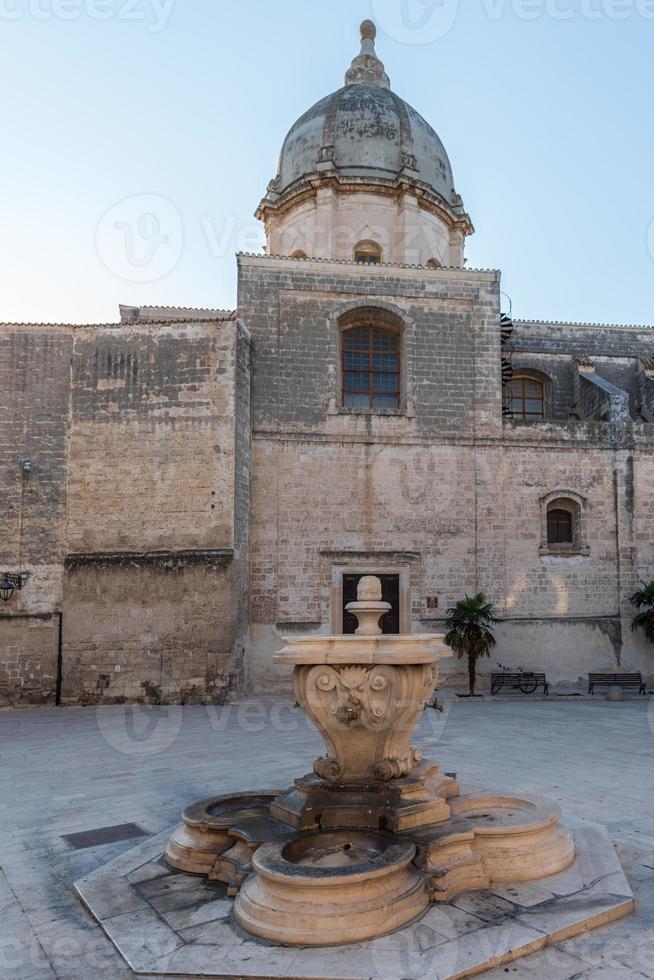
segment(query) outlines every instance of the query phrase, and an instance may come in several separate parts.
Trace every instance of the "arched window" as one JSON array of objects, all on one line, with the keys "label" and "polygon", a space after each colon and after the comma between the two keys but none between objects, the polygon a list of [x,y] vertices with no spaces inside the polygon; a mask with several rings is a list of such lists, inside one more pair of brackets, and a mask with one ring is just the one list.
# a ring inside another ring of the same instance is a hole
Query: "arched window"
[{"label": "arched window", "polygon": [[432,258],[426,262],[426,267],[432,269],[442,269],[443,267],[441,262],[438,259]]},{"label": "arched window", "polygon": [[522,419],[530,421],[536,421],[545,419],[545,382],[534,376],[516,372],[508,383],[507,388],[509,414],[515,419]]},{"label": "arched window", "polygon": [[380,246],[374,241],[362,241],[355,247],[354,254],[355,262],[364,265],[373,265],[380,264],[382,260],[382,251]]},{"label": "arched window", "polygon": [[577,500],[570,497],[558,496],[548,500],[546,507],[546,546],[549,551],[582,551],[581,505]]},{"label": "arched window", "polygon": [[301,249],[297,249],[299,250],[294,251],[291,256],[293,258],[302,259],[306,259],[307,255],[305,251]]},{"label": "arched window", "polygon": [[342,403],[344,408],[371,410],[398,410],[400,403],[401,380],[400,375],[400,336],[398,332],[371,322],[355,324],[342,332]]}]

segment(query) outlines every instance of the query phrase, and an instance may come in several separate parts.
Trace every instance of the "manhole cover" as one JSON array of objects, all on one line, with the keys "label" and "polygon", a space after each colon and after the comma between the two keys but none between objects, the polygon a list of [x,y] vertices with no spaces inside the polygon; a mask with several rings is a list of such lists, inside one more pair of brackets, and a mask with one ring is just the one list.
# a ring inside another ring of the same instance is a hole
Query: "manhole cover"
[{"label": "manhole cover", "polygon": [[135,823],[118,825],[82,832],[64,835],[61,836],[75,849],[83,849],[148,836],[150,835]]}]

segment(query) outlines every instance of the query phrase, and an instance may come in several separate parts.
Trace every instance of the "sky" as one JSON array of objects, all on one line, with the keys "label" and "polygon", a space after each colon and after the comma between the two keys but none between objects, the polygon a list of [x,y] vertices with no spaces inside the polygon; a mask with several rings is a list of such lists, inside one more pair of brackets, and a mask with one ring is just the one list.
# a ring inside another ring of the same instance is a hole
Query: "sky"
[{"label": "sky", "polygon": [[119,303],[230,308],[236,303],[236,251],[258,251],[265,239],[254,212],[276,170],[280,145],[293,122],[318,99],[342,86],[344,73],[359,48],[359,22],[371,17],[378,25],[377,49],[396,91],[430,122],[442,138],[453,165],[455,182],[477,231],[467,244],[468,267],[501,269],[505,310],[516,318],[621,323],[654,323],[654,0],[330,0],[329,4],[293,0],[0,0],[2,151],[0,155],[0,322],[116,322]]}]

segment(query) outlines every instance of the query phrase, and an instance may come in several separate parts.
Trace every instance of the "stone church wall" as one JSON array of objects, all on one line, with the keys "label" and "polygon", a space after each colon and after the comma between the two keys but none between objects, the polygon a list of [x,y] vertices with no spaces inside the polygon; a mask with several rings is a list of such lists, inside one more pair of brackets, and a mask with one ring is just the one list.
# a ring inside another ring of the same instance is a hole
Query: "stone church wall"
[{"label": "stone church wall", "polygon": [[[58,642],[58,611],[61,607],[61,581],[65,544],[67,429],[69,409],[72,333],[65,327],[46,328],[24,325],[0,329],[0,404],[3,410],[0,431],[0,496],[3,502],[3,515],[0,524],[0,572],[16,572],[27,567],[31,573],[29,588],[17,593],[12,603],[0,609],[0,704],[15,697],[36,703],[53,699],[56,686]],[[32,460],[32,474],[22,473],[20,459]]]},{"label": "stone church wall", "polygon": [[227,559],[200,560],[191,557],[142,562],[136,559],[116,561],[98,559],[82,564],[70,564],[66,570],[64,585],[64,658],[62,703],[100,703],[128,701],[200,703],[225,700],[233,685],[232,638],[230,619],[231,572]]},{"label": "stone church wall", "polygon": [[[289,691],[289,677],[271,663],[285,633],[340,631],[343,574],[374,572],[399,576],[402,629],[440,632],[447,607],[465,594],[484,590],[503,615],[494,657],[482,665],[481,685],[496,661],[545,670],[553,686],[576,688],[589,670],[635,669],[654,679],[650,647],[630,627],[629,597],[640,581],[654,578],[654,423],[638,421],[637,405],[648,411],[654,330],[517,323],[512,340],[513,368],[539,372],[550,379],[548,420],[534,424],[502,419],[499,274],[492,272],[434,270],[240,256],[239,261],[239,319],[202,310],[184,319],[132,310],[121,324],[94,327],[0,325],[0,376],[4,417],[0,440],[0,488],[6,508],[0,543],[0,571],[28,570],[28,586],[0,608],[0,702],[220,701],[243,689]],[[402,381],[400,410],[380,416],[340,408],[340,330],[359,309],[401,323]],[[549,553],[543,538],[547,499],[557,493],[574,495],[581,505],[582,548],[564,557]],[[444,684],[458,687],[464,682],[465,664],[452,660],[445,666]],[[601,422],[605,401],[631,407]],[[31,473],[21,470],[20,459],[31,459]]]},{"label": "stone church wall", "polygon": [[[606,422],[568,422],[576,367],[560,328],[537,327],[533,352],[518,326],[515,361],[559,379],[558,410],[551,421],[532,425],[502,421],[500,408],[499,285],[493,274],[420,272],[424,288],[420,294],[415,271],[245,258],[241,258],[241,309],[254,334],[254,423],[252,507],[252,677],[256,690],[288,690],[289,674],[271,663],[285,633],[332,631],[339,594],[334,589],[335,570],[402,571],[410,591],[409,625],[416,631],[442,631],[445,609],[464,595],[484,590],[502,614],[497,651],[481,667],[482,686],[496,661],[546,671],[553,686],[578,688],[590,670],[634,669],[654,678],[651,653],[644,639],[631,633],[628,598],[642,576],[653,577],[651,469],[654,427],[634,422],[620,429]],[[338,336],[333,323],[340,310],[375,304],[401,311],[407,330],[406,390],[414,411],[392,417],[338,411]],[[583,500],[584,553],[562,557],[543,553],[543,497],[572,492]],[[466,665],[454,659],[442,666],[445,686],[463,686]],[[626,354],[611,330],[608,338],[594,338],[593,354],[606,346],[621,358]],[[642,339],[643,330],[628,338],[626,353],[635,354]],[[582,356],[587,347],[576,337],[574,355]],[[625,381],[624,365],[617,368],[615,379]]]},{"label": "stone church wall", "polygon": [[[239,307],[253,334],[252,643],[253,682],[256,689],[274,689],[287,684],[286,674],[273,666],[272,657],[285,631],[330,631],[333,621],[332,567],[397,570],[406,575],[412,600],[405,625],[416,630],[430,629],[434,616],[427,603],[428,597],[442,609],[475,583],[475,456],[470,447],[475,439],[501,432],[499,297],[495,273],[452,273],[383,268],[362,270],[356,266],[241,257]],[[338,410],[339,314],[373,306],[395,312],[404,322],[405,385],[402,412],[383,417]]]},{"label": "stone church wall", "polygon": [[[242,607],[247,601],[247,539],[241,507],[236,517],[235,490],[246,500],[249,441],[243,430],[249,423],[241,405],[249,399],[249,340],[236,320],[134,323],[101,327],[1,327],[2,372],[14,388],[9,404],[9,433],[0,455],[0,474],[11,508],[8,532],[1,541],[3,570],[17,570],[18,563],[32,574],[28,584],[0,613],[0,699],[52,701],[57,691],[57,658],[60,672],[59,694],[64,702],[140,699],[220,700],[243,683],[246,636]],[[36,628],[46,630],[42,662],[33,654]],[[33,459],[33,473],[27,480],[19,473],[20,452]],[[59,613],[63,614],[61,649],[58,640]],[[22,558],[19,530],[22,493]],[[242,409],[238,427],[234,421],[237,405]]]}]

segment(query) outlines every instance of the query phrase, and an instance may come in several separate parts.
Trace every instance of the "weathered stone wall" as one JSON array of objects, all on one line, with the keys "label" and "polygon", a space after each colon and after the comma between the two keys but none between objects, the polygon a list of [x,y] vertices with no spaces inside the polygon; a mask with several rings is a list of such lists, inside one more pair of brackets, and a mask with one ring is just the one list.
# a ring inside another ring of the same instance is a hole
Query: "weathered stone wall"
[{"label": "weathered stone wall", "polygon": [[[220,700],[243,683],[246,640],[247,579],[249,342],[235,319],[175,319],[170,316],[163,322],[147,320],[97,327],[0,327],[0,371],[9,391],[7,436],[0,453],[0,480],[13,509],[1,544],[3,565],[20,566],[32,573],[27,587],[0,613],[0,696],[11,703],[31,686],[43,700],[53,699],[57,688],[51,643],[44,644],[42,664],[34,654],[35,614],[63,615],[61,698],[68,702],[152,697]],[[21,477],[18,461],[24,454],[33,460],[33,475]]]},{"label": "weathered stone wall", "polygon": [[159,324],[90,329],[76,332],[74,349],[69,467],[68,553],[232,548],[233,544],[234,472],[234,325],[185,324]]},{"label": "weathered stone wall", "polygon": [[[482,683],[496,661],[546,670],[553,685],[577,687],[590,670],[637,669],[652,677],[651,654],[642,638],[631,634],[628,598],[641,575],[653,576],[651,457],[633,444],[635,429],[644,447],[654,444],[654,426],[569,421],[576,358],[590,353],[584,339],[559,327],[537,326],[533,352],[517,328],[520,365],[549,373],[558,386],[555,419],[534,425],[501,421],[499,409],[499,283],[494,274],[436,272],[245,258],[240,261],[240,311],[252,329],[254,341],[254,434],[252,476],[252,669],[256,689],[287,689],[289,672],[273,667],[272,658],[285,632],[330,632],[334,619],[333,567],[386,571],[405,569],[410,587],[412,629],[441,631],[445,609],[466,593],[484,590],[503,613],[495,657],[481,666]],[[406,392],[414,412],[385,416],[341,412],[338,408],[338,313],[358,304],[398,310],[406,325]],[[542,553],[542,498],[556,492],[582,497],[586,551],[563,557]],[[640,329],[623,340],[613,327],[601,342],[621,356],[654,336]],[[446,685],[462,684],[466,665],[453,660],[443,667]],[[594,333],[587,332],[592,354],[601,350]],[[622,364],[614,377],[625,380]]]},{"label": "weathered stone wall", "polygon": [[251,416],[250,410],[251,392],[250,378],[251,368],[251,336],[246,326],[239,320],[237,331],[235,350],[234,411],[234,530],[233,558],[230,575],[230,615],[232,627],[232,657],[230,671],[231,689],[239,692],[248,682],[250,655],[250,552]]},{"label": "weathered stone wall", "polygon": [[230,614],[230,555],[214,559],[99,560],[70,564],[66,571],[64,597],[63,666],[62,703],[101,703],[126,701],[199,703],[225,700],[233,687],[232,666],[232,634]]},{"label": "weathered stone wall", "polygon": [[[430,437],[435,431],[450,437],[496,432],[501,429],[501,405],[498,274],[359,266],[329,262],[309,262],[240,256],[239,261],[239,312],[253,334],[253,427],[255,431],[295,432],[318,431],[331,435]],[[339,412],[339,316],[356,308],[376,307],[394,311],[404,322],[404,369],[407,382],[405,412],[390,418]]]},{"label": "weathered stone wall", "polygon": [[[0,603],[0,705],[7,700],[45,702],[55,695],[58,622],[57,612],[61,609],[63,558],[65,551],[66,483],[66,455],[72,337],[65,328],[46,329],[27,325],[0,329],[0,497],[4,503],[0,539],[0,572],[30,571],[31,577],[28,588],[16,592],[11,604]],[[32,460],[32,473],[25,476],[21,470],[20,459]]]},{"label": "weathered stone wall", "polygon": [[575,359],[588,357],[594,362],[599,376],[628,394],[632,415],[636,415],[640,397],[639,374],[639,358],[654,356],[654,330],[646,327],[627,327],[585,324],[525,322],[515,321],[511,342],[514,352],[512,360],[515,369],[531,368],[542,372],[550,379],[552,397],[551,418],[563,420],[568,419],[575,399],[574,387]]},{"label": "weathered stone wall", "polygon": [[[577,685],[589,670],[638,669],[654,680],[651,647],[629,628],[633,611],[627,602],[640,580],[654,578],[654,423],[639,421],[639,404],[647,409],[654,330],[518,322],[512,339],[514,367],[541,371],[551,379],[551,418],[536,425],[502,420],[499,275],[492,273],[239,257],[239,321],[206,311],[124,311],[122,324],[90,327],[1,326],[0,385],[4,423],[0,438],[0,481],[7,517],[0,543],[0,571],[30,571],[29,586],[0,608],[0,703],[52,701],[59,692],[64,703],[146,700],[220,701],[246,686],[259,690],[288,689],[289,676],[271,663],[285,633],[333,631],[340,615],[339,582],[344,571],[396,573],[401,579],[401,619],[406,629],[439,632],[448,606],[466,593],[484,590],[502,611],[498,650],[482,669],[482,682],[496,661],[545,670],[555,686]],[[402,321],[402,395],[400,410],[376,415],[340,409],[339,319],[358,309],[374,310]],[[559,493],[582,501],[583,549],[562,557],[543,548],[544,501]],[[568,421],[582,385],[599,398],[582,411],[594,420]],[[466,665],[452,660],[445,668],[445,684],[462,684]],[[579,375],[577,363],[592,359],[595,383]],[[597,421],[606,394],[611,404],[611,422]],[[19,469],[23,457],[33,460],[30,476]]]},{"label": "weathered stone wall", "polygon": [[10,615],[0,610],[0,706],[8,704],[45,704],[54,702],[57,689],[57,674],[59,639],[59,618],[57,614],[40,616],[25,614]]},{"label": "weathered stone wall", "polygon": [[[284,631],[306,628],[330,630],[331,565],[409,568],[412,602],[410,621],[416,629],[430,628],[426,597],[438,597],[442,609],[475,583],[475,456],[468,447],[477,439],[501,433],[501,405],[498,277],[493,273],[438,272],[240,258],[239,308],[253,335],[252,593],[253,683],[259,689],[286,684],[286,674],[273,668],[272,656]],[[339,316],[354,309],[376,307],[398,314],[404,323],[403,352],[406,385],[402,410],[385,416],[339,411]]]}]

